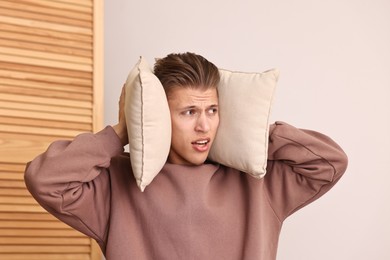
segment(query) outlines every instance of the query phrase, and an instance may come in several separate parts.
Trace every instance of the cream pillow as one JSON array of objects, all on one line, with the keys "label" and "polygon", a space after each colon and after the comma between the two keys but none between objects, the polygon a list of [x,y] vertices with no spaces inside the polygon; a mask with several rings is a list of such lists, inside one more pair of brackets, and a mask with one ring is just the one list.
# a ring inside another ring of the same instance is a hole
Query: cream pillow
[{"label": "cream pillow", "polygon": [[143,191],[160,171],[166,162],[170,148],[171,138],[171,122],[169,109],[167,99],[162,85],[158,79],[154,74],[144,58],[141,58],[129,74],[125,86],[126,95],[125,96],[125,112],[127,128],[129,140],[129,148],[131,165],[138,187]]},{"label": "cream pillow", "polygon": [[218,87],[219,97],[220,125],[214,142],[209,155],[211,160],[247,173],[257,178],[261,178],[265,175],[267,162],[268,150],[269,116],[274,92],[278,78],[279,72],[275,69],[259,73],[254,73],[234,72],[220,69],[221,81]]}]

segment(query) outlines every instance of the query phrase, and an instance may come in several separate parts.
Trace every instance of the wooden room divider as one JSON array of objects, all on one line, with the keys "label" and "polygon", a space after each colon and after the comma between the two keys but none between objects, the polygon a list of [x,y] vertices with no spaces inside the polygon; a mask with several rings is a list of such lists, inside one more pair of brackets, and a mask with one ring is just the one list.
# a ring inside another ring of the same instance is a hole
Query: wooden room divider
[{"label": "wooden room divider", "polygon": [[45,150],[54,139],[70,139],[81,132],[96,132],[102,128],[103,118],[103,0],[0,0],[0,259],[4,260],[95,259],[101,259],[100,250],[95,242],[55,219],[36,203],[25,187],[23,176],[26,163]]}]

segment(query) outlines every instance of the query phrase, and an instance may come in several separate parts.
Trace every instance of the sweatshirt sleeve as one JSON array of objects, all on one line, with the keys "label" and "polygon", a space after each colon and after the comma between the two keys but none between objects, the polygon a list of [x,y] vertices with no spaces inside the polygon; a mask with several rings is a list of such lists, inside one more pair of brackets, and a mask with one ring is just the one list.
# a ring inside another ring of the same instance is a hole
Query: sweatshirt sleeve
[{"label": "sweatshirt sleeve", "polygon": [[315,200],[328,191],[340,178],[346,170],[348,160],[346,155],[340,147],[330,138],[320,133],[314,131],[298,129],[292,126],[282,122],[277,122],[270,127],[267,174],[264,178],[270,203],[280,221],[282,221],[294,212]]},{"label": "sweatshirt sleeve", "polygon": [[104,240],[109,217],[110,205],[110,182],[107,168],[110,166],[110,161],[112,157],[123,152],[123,148],[118,137],[110,126],[95,134],[89,133],[80,134],[72,141],[57,141],[51,144],[46,151],[27,164],[25,172],[25,182],[28,189],[33,196],[43,208],[67,224],[100,242]]}]

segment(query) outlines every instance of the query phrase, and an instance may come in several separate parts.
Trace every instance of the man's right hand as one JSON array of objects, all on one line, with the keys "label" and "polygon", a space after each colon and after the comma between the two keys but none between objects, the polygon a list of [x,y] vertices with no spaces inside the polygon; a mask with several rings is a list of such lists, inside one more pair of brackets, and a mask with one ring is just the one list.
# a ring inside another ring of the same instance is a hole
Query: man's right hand
[{"label": "man's right hand", "polygon": [[125,98],[125,84],[122,88],[121,94],[119,100],[119,120],[118,124],[114,125],[113,128],[116,133],[120,139],[123,145],[124,146],[128,144],[128,138],[126,122],[124,110]]}]

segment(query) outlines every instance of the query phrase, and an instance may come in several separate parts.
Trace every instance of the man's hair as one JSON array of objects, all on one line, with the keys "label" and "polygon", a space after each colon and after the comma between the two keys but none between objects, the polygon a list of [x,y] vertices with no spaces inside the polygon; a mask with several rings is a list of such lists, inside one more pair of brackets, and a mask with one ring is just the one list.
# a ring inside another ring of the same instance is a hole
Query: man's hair
[{"label": "man's hair", "polygon": [[154,67],[154,73],[161,82],[167,95],[168,95],[172,87],[185,87],[207,89],[212,88],[216,88],[220,80],[220,76],[218,68],[212,63],[203,57],[194,53],[187,52],[185,53],[173,53],[168,55],[164,58],[157,60]]}]

